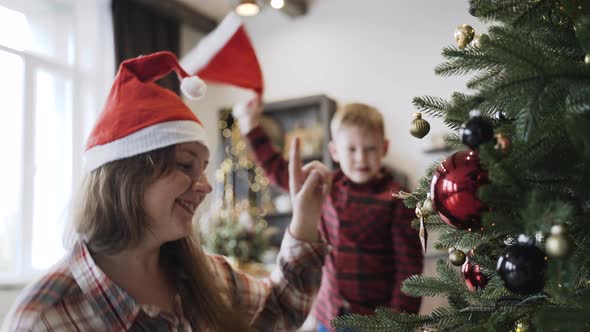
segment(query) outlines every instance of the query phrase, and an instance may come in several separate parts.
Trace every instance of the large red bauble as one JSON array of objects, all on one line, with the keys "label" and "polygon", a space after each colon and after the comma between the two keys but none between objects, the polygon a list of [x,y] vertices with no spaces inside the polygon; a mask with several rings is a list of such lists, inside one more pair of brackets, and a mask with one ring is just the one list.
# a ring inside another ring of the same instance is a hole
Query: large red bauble
[{"label": "large red bauble", "polygon": [[462,229],[475,229],[479,228],[481,224],[480,220],[481,214],[485,209],[485,205],[477,198],[477,192],[481,185],[488,183],[487,171],[481,168],[477,151],[473,150],[467,149],[455,153],[445,159],[438,167],[435,172],[431,182],[431,197],[434,207],[443,221],[453,228]]},{"label": "large red bauble", "polygon": [[465,279],[466,284],[468,288],[471,292],[475,292],[484,288],[490,279],[482,273],[480,266],[476,264],[470,263],[468,257],[467,257],[465,262],[462,266],[462,272]]}]

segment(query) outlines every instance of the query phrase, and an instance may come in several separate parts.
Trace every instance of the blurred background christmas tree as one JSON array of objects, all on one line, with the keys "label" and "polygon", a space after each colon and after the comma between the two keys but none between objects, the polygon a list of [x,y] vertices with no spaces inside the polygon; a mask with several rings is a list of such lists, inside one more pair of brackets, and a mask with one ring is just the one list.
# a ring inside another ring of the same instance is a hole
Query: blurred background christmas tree
[{"label": "blurred background christmas tree", "polygon": [[271,239],[279,230],[275,227],[269,226],[264,217],[272,206],[269,194],[269,181],[264,175],[262,169],[254,164],[248,156],[248,148],[240,133],[238,125],[231,115],[231,110],[222,110],[220,114],[219,127],[223,142],[220,145],[223,150],[223,159],[219,168],[216,172],[216,181],[214,195],[214,200],[210,213],[201,219],[203,234],[208,234],[201,241],[210,252],[226,256],[233,260],[236,268],[245,268],[247,264],[263,262],[265,254],[270,255],[269,261],[278,249],[272,246]]},{"label": "blurred background christmas tree", "polygon": [[589,0],[473,0],[468,3],[469,14],[490,24],[487,33],[477,33],[467,24],[458,26],[455,35],[457,46],[445,48],[443,54],[447,60],[435,69],[437,75],[470,75],[467,93],[454,93],[449,100],[431,96],[414,98],[414,105],[422,114],[416,114],[410,132],[421,139],[429,132],[427,117],[440,117],[455,133],[447,136],[447,143],[458,150],[429,168],[414,193],[398,193],[408,207],[416,208],[415,226],[420,227],[424,242],[428,231],[437,231],[440,235],[435,248],[449,251],[449,258],[438,261],[436,277],[414,276],[403,282],[403,291],[414,296],[444,296],[450,306],[437,309],[427,315],[408,315],[381,308],[371,317],[355,315],[342,316],[333,322],[335,327],[367,331],[590,331],[590,175],[590,4]]}]

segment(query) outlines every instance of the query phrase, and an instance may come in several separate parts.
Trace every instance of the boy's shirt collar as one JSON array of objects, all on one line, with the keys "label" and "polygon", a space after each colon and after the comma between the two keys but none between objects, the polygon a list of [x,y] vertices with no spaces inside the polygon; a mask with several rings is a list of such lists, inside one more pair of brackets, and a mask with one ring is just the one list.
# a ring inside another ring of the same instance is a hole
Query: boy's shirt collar
[{"label": "boy's shirt collar", "polygon": [[384,186],[388,186],[393,180],[393,171],[385,166],[382,166],[379,172],[379,176],[372,179],[364,183],[357,183],[351,180],[340,170],[337,171],[336,179],[340,176],[342,177],[342,184],[351,188],[364,191],[364,190],[371,191],[380,191],[384,189]]}]

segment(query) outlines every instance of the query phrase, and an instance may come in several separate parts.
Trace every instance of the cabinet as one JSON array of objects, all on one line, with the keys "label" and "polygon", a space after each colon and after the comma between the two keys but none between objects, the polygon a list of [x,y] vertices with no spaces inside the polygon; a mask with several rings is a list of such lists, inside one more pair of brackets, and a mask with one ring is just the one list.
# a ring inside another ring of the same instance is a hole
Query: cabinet
[{"label": "cabinet", "polygon": [[[241,201],[247,201],[250,206],[254,206],[253,213],[266,220],[269,226],[274,226],[279,230],[270,240],[275,245],[279,245],[285,230],[291,219],[290,203],[288,199],[288,193],[268,182],[263,176],[261,168],[252,164],[252,159],[244,146],[245,142],[236,136],[237,129],[230,110],[221,110],[220,117],[220,124],[222,143],[220,145],[221,153],[225,156],[220,164],[220,169],[225,169],[222,175],[216,177],[221,187],[216,186],[216,195],[226,202],[231,201],[235,205],[239,205]],[[336,102],[323,94],[274,102],[264,104],[264,111],[261,124],[277,148],[282,152],[286,160],[290,138],[294,135],[299,136],[301,140],[301,154],[304,163],[314,160],[319,160],[330,168],[334,166],[328,150],[328,144],[330,137],[330,120],[336,108]],[[229,165],[233,165],[231,172],[227,172]]]}]

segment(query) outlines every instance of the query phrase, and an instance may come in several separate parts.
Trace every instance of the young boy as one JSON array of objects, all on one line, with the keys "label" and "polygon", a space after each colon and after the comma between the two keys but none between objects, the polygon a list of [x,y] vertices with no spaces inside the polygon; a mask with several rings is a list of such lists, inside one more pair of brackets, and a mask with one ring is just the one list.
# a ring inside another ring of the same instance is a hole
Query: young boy
[{"label": "young boy", "polygon": [[[401,189],[390,170],[382,166],[382,160],[387,153],[389,142],[385,139],[383,117],[375,108],[359,103],[343,105],[334,115],[330,125],[332,139],[329,143],[329,150],[333,160],[339,163],[340,169],[334,172],[332,191],[323,206],[320,232],[324,239],[333,248],[324,261],[321,286],[313,311],[319,325],[318,331],[331,331],[330,322],[338,316],[347,313],[373,315],[376,307],[385,306],[397,311],[417,313],[422,299],[407,296],[401,292],[401,282],[412,275],[422,273],[423,256],[418,233],[409,226],[415,214],[404,206],[402,201],[391,196]],[[287,162],[273,146],[268,136],[258,124],[263,109],[256,100],[244,105],[234,107],[234,115],[238,121],[240,129],[251,145],[257,163],[263,167],[270,180],[285,189],[289,187]]]}]

